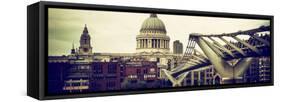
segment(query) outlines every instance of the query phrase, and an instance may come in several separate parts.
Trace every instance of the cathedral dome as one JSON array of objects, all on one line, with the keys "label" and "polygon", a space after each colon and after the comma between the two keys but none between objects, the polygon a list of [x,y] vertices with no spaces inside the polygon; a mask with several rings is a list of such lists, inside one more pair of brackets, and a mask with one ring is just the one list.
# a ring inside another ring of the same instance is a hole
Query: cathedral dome
[{"label": "cathedral dome", "polygon": [[166,29],[164,24],[163,21],[158,18],[156,14],[151,14],[150,17],[145,20],[142,25],[140,30],[140,34],[136,37],[137,44],[136,48],[136,52],[141,54],[150,53],[148,54],[157,53],[169,53],[169,43],[170,39],[168,35],[166,35]]},{"label": "cathedral dome", "polygon": [[155,33],[166,34],[166,29],[164,23],[163,24],[162,20],[159,19],[156,14],[151,14],[150,17],[145,20],[142,25],[140,31],[142,33]]}]

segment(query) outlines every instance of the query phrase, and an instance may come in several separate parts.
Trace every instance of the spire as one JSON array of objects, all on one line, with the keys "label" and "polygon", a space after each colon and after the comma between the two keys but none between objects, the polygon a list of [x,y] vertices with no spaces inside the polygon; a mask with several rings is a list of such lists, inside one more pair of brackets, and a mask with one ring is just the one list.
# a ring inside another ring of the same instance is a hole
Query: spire
[{"label": "spire", "polygon": [[75,54],[74,42],[73,44],[72,42],[72,45],[71,54]]},{"label": "spire", "polygon": [[157,14],[156,13],[152,13],[151,12],[150,17],[157,17]]},{"label": "spire", "polygon": [[72,43],[72,49],[74,49],[74,43]]},{"label": "spire", "polygon": [[86,23],[83,31],[83,34],[88,34],[88,31]]}]

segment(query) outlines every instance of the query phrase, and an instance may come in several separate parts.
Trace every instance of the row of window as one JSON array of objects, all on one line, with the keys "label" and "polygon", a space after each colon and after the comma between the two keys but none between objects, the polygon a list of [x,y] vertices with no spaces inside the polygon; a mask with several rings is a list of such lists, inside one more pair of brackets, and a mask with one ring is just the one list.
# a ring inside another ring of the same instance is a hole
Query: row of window
[{"label": "row of window", "polygon": [[[103,73],[103,66],[100,64],[94,64],[93,67],[93,73],[99,74],[97,73]],[[107,69],[107,73],[116,73],[117,71],[117,64],[108,64]]]},{"label": "row of window", "polygon": [[[142,76],[146,79],[147,78],[156,78],[156,75],[154,74],[146,74]],[[129,78],[133,79],[138,78],[138,75],[128,75],[128,79]]]},{"label": "row of window", "polygon": [[[149,73],[147,69],[144,69],[143,72],[144,74],[151,73],[155,73],[155,68],[150,68],[149,71]],[[137,74],[141,74],[141,69],[137,69]]]}]

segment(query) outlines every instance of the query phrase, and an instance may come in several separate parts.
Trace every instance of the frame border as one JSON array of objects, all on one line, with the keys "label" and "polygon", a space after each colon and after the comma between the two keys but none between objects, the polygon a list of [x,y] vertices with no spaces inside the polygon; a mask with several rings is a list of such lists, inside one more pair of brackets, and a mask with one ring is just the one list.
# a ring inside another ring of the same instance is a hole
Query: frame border
[{"label": "frame border", "polygon": [[[274,30],[273,32],[274,24],[274,19],[273,15],[264,15],[250,14],[228,13],[217,12],[195,11],[186,10],[166,9],[153,8],[133,7],[124,6],[102,5],[89,4],[77,3],[70,3],[56,2],[40,1],[39,4],[39,43],[39,98],[37,99],[44,100],[52,99],[73,98],[91,97],[104,96],[124,95],[135,94],[157,93],[164,92],[172,92],[183,91],[202,90],[217,89],[234,88],[251,87],[264,86],[273,86],[274,84],[274,36]],[[270,20],[271,32],[271,57],[270,61],[271,67],[271,82],[267,83],[244,84],[224,85],[203,86],[189,87],[182,87],[159,89],[136,90],[122,91],[107,92],[87,93],[75,94],[61,95],[51,96],[47,94],[47,69],[48,49],[48,8],[58,8],[73,9],[90,10],[113,11],[123,12],[142,13],[157,13],[162,14],[181,15],[196,16],[213,17],[234,18],[255,19],[259,19]]]}]

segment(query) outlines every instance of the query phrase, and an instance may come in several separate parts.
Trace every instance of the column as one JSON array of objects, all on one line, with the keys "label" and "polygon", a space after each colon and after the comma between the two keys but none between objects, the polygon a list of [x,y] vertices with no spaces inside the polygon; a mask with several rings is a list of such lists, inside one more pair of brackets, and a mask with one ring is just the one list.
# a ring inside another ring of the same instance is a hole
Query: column
[{"label": "column", "polygon": [[155,48],[158,48],[158,39],[156,39]]},{"label": "column", "polygon": [[168,39],[167,41],[167,48],[171,48],[169,47],[170,45]]},{"label": "column", "polygon": [[165,40],[164,44],[165,42],[165,48],[167,48],[167,40]]},{"label": "column", "polygon": [[165,45],[166,43],[166,48],[168,48],[168,44],[166,39]]},{"label": "column", "polygon": [[139,39],[139,48],[141,48],[141,39]]},{"label": "column", "polygon": [[145,39],[143,39],[143,48],[145,48]]},{"label": "column", "polygon": [[146,48],[146,39],[143,39],[144,42],[143,45],[144,43],[143,48]]},{"label": "column", "polygon": [[156,48],[158,48],[158,39],[156,39]]},{"label": "column", "polygon": [[149,47],[149,39],[146,39],[147,47],[148,49]]},{"label": "column", "polygon": [[153,41],[153,48],[155,48],[156,42],[154,38]]},{"label": "column", "polygon": [[159,39],[159,48],[161,48],[161,39]]},{"label": "column", "polygon": [[154,48],[154,39],[152,39],[152,43],[150,44],[152,44],[152,48]]},{"label": "column", "polygon": [[148,48],[148,41],[149,40],[145,39],[146,45],[145,44],[146,48]]},{"label": "column", "polygon": [[144,48],[144,39],[142,39],[142,48]]},{"label": "column", "polygon": [[166,48],[166,40],[164,40],[164,48]]},{"label": "column", "polygon": [[152,43],[151,39],[148,39],[149,44],[148,42],[148,48],[149,48],[153,47],[151,45],[151,41]]},{"label": "column", "polygon": [[158,48],[158,47],[159,41],[158,43],[159,39],[156,39],[156,48]]},{"label": "column", "polygon": [[151,48],[153,48],[153,39],[151,39]]},{"label": "column", "polygon": [[163,48],[163,40],[164,42],[163,38],[161,41],[161,46],[159,47]]},{"label": "column", "polygon": [[143,42],[141,38],[140,41],[140,48],[143,48]]},{"label": "column", "polygon": [[139,40],[137,40],[137,48],[139,48]]},{"label": "column", "polygon": [[142,44],[143,44],[142,48],[145,48],[145,41],[146,40],[142,39],[143,40]]},{"label": "column", "polygon": [[157,42],[157,47],[160,48],[160,39],[158,39]]}]

